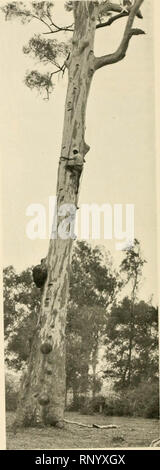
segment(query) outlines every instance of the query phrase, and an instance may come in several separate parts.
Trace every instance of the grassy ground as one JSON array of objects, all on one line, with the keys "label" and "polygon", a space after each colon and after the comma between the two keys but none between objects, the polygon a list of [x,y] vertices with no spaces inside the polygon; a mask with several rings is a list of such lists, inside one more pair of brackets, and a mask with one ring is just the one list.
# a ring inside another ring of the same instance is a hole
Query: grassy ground
[{"label": "grassy ground", "polygon": [[69,412],[64,416],[70,420],[79,421],[88,424],[95,423],[103,425],[106,424],[115,424],[120,427],[117,429],[91,429],[74,425],[66,424],[63,430],[51,427],[43,428],[42,429],[32,428],[24,429],[15,433],[10,429],[14,420],[14,413],[7,413],[7,449],[18,449],[22,450],[26,449],[41,450],[45,449],[49,450],[58,449],[70,449],[77,448],[84,449],[99,448],[142,447],[149,447],[150,443],[159,436],[159,424],[158,420],[145,419],[141,418],[119,417],[106,417],[98,415],[88,416]]}]

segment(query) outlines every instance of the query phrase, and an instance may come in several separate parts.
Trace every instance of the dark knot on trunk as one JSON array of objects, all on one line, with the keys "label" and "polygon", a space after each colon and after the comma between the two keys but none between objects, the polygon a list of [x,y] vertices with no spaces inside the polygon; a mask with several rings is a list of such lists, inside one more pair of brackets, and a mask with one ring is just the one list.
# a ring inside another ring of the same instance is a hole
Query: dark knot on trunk
[{"label": "dark knot on trunk", "polygon": [[47,365],[44,370],[44,372],[48,375],[52,375],[52,367],[48,365]]}]

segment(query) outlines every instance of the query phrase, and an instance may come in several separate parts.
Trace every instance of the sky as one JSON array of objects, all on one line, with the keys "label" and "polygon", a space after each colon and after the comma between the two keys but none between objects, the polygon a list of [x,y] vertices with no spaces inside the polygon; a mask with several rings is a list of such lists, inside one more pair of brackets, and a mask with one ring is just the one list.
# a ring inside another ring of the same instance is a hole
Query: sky
[{"label": "sky", "polygon": [[[144,270],[144,278],[141,288],[141,296],[147,300],[153,294],[156,302],[157,282],[157,254],[156,239],[157,235],[156,218],[156,179],[154,85],[153,22],[153,13],[150,0],[145,0],[143,7],[144,21],[136,20],[135,24],[145,30],[146,35],[132,38],[126,57],[123,61],[97,71],[93,80],[88,102],[86,121],[86,142],[92,147],[86,157],[86,163],[81,185],[79,204],[85,203],[110,204],[135,204],[135,236],[140,240],[143,253],[147,261]],[[39,69],[39,63],[24,55],[22,49],[34,33],[44,32],[43,27],[36,22],[24,26],[17,21],[5,22],[1,15],[1,40],[0,44],[1,64],[0,92],[1,106],[0,136],[2,159],[2,188],[3,266],[12,264],[18,271],[37,263],[46,255],[48,248],[48,240],[30,240],[26,234],[26,225],[28,221],[26,214],[27,207],[33,203],[43,204],[48,214],[48,197],[55,195],[58,161],[60,153],[67,79],[67,74],[56,81],[54,91],[49,101],[44,100],[34,91],[29,90],[24,83],[25,70]],[[119,44],[125,24],[124,19],[110,27],[96,32],[95,55],[99,56],[114,51]],[[60,24],[73,22],[70,14],[65,12],[62,0],[56,0],[55,5],[55,21]],[[110,251],[117,266],[123,255],[115,250],[115,240],[110,241],[101,239],[98,243],[103,244]]]}]

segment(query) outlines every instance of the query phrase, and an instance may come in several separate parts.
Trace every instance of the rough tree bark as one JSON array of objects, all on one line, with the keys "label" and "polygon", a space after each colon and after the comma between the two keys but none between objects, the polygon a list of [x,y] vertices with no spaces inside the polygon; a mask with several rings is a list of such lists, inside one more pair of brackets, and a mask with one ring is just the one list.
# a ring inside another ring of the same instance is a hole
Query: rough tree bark
[{"label": "rough tree bark", "polygon": [[[60,234],[55,238],[55,231],[50,241],[47,259],[47,277],[43,290],[38,324],[33,339],[27,371],[22,381],[17,411],[16,422],[17,426],[42,425],[46,424],[57,425],[62,423],[65,403],[65,330],[69,283],[70,264],[73,241],[72,237],[61,239]],[[89,149],[85,142],[85,119],[87,100],[91,83],[95,70],[103,66],[116,62],[124,57],[131,37],[135,34],[144,34],[141,30],[131,30],[134,18],[144,0],[136,0],[133,8],[128,10],[128,19],[122,42],[115,53],[95,59],[94,52],[94,40],[99,7],[98,2],[88,1],[79,1],[73,2],[74,18],[74,29],[71,54],[66,63],[68,70],[68,86],[65,109],[64,126],[60,159],[59,163],[57,189],[57,214],[62,204],[72,204],[77,207],[80,176],[83,170],[84,160],[85,155]],[[103,8],[113,10],[112,5],[105,2]],[[57,221],[57,227],[59,228],[62,218],[58,214]]]}]

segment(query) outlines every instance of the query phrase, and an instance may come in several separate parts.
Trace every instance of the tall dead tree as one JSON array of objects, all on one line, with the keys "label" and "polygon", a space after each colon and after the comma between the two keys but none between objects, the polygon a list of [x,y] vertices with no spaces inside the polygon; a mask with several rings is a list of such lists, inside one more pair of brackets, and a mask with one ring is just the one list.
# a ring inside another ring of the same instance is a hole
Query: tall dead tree
[{"label": "tall dead tree", "polygon": [[[63,420],[65,400],[65,332],[67,305],[69,288],[70,267],[73,238],[70,222],[66,239],[62,238],[60,229],[63,215],[61,209],[62,204],[68,204],[73,205],[73,218],[75,217],[74,208],[77,208],[80,178],[84,167],[85,156],[89,150],[89,146],[85,141],[85,120],[87,101],[92,80],[96,71],[101,68],[119,62],[125,57],[130,40],[132,36],[144,34],[143,30],[133,27],[135,17],[142,18],[140,7],[144,0],[135,0],[123,8],[120,4],[107,1],[74,1],[69,3],[74,15],[74,24],[70,27],[61,28],[55,25],[50,16],[50,7],[48,1],[48,18],[38,17],[38,12],[32,16],[41,20],[49,29],[48,33],[50,34],[60,31],[73,31],[73,35],[69,54],[64,65],[68,71],[68,86],[66,98],[62,143],[59,161],[57,184],[57,225],[52,234],[50,241],[47,259],[39,268],[40,278],[39,287],[42,287],[42,298],[38,324],[33,339],[27,371],[22,381],[16,419],[18,425],[40,425],[44,424],[59,425]],[[99,57],[94,56],[94,42],[96,30],[100,28],[106,28],[126,16],[126,26],[119,46],[115,52]],[[16,17],[16,2],[12,2],[12,12]],[[45,2],[31,2],[38,7],[41,8]],[[17,16],[24,18],[22,7]],[[26,10],[29,19],[30,12]],[[64,217],[64,225],[67,221]],[[38,74],[36,78],[38,83]]]}]

